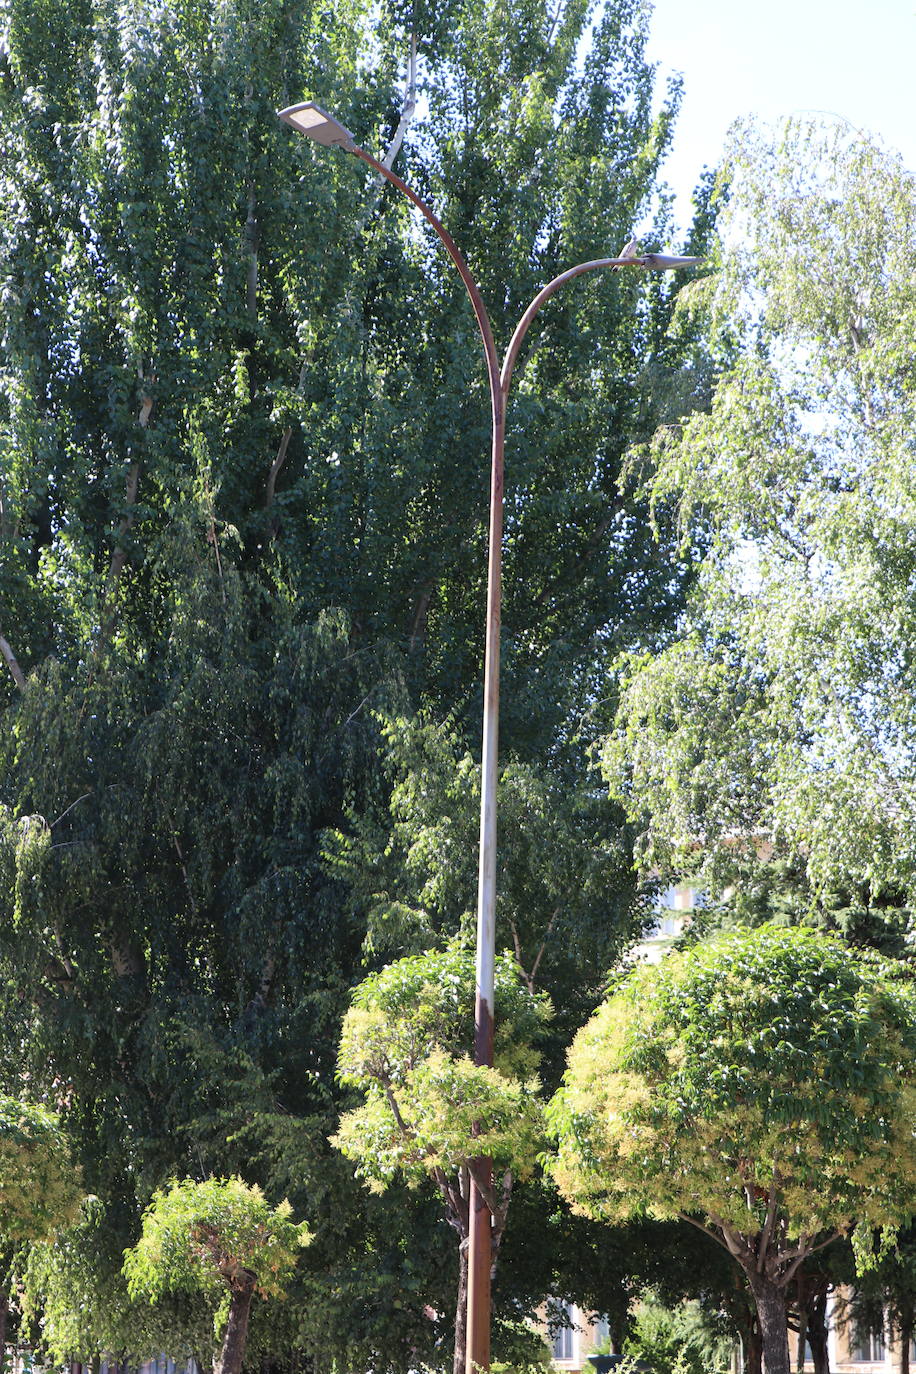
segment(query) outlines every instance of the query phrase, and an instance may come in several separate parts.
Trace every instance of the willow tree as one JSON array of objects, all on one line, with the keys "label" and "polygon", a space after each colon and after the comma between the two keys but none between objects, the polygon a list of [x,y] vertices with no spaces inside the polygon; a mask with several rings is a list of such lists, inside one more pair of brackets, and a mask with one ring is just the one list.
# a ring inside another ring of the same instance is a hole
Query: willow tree
[{"label": "willow tree", "polygon": [[916,1030],[912,988],[871,957],[854,955],[842,942],[810,931],[765,927],[716,940],[630,973],[579,1034],[570,1052],[566,1079],[550,1110],[560,1143],[554,1172],[562,1191],[586,1214],[613,1222],[635,1215],[685,1219],[714,1236],[744,1271],[758,1310],[767,1374],[790,1374],[785,1291],[807,1258],[856,1226],[896,1225],[916,1208],[916,1078],[912,1067]]},{"label": "willow tree", "polygon": [[721,218],[720,271],[697,287],[693,302],[723,362],[710,412],[659,433],[640,475],[659,510],[677,508],[685,546],[706,547],[691,603],[678,632],[660,654],[632,656],[623,663],[620,709],[603,754],[607,776],[639,827],[647,868],[702,867],[712,890],[721,890],[742,866],[753,871],[761,854],[795,870],[795,883],[807,885],[808,909],[846,910],[854,935],[899,918],[897,936],[906,934],[916,876],[913,817],[916,794],[915,627],[912,591],[916,542],[914,323],[916,272],[907,247],[916,231],[916,179],[895,154],[846,127],[793,122],[773,135],[751,128],[737,131],[726,171],[730,194]]}]

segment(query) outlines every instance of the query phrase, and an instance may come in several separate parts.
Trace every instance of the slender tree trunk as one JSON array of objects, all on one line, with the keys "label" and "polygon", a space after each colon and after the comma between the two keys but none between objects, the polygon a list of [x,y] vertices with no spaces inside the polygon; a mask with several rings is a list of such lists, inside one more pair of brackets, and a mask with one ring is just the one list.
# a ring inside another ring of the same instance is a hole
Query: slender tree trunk
[{"label": "slender tree trunk", "polygon": [[827,1305],[828,1281],[825,1276],[808,1296],[807,1317],[808,1340],[811,1350],[815,1374],[830,1374],[827,1323],[826,1319]]},{"label": "slender tree trunk", "polygon": [[766,1275],[753,1270],[746,1270],[757,1308],[763,1347],[763,1367],[766,1374],[791,1374],[787,1321],[785,1289],[777,1285]]},{"label": "slender tree trunk", "polygon": [[0,634],[0,652],[19,691],[24,691],[26,687],[26,680],[12,649],[7,639]]},{"label": "slender tree trunk", "polygon": [[810,1298],[808,1276],[801,1272],[795,1277],[795,1286],[797,1293],[798,1324],[796,1342],[796,1374],[803,1374],[808,1336],[808,1305]]},{"label": "slender tree trunk", "polygon": [[910,1368],[910,1354],[913,1337],[913,1311],[899,1313],[894,1334],[895,1358],[893,1363],[894,1369],[894,1374],[909,1374]]},{"label": "slender tree trunk", "polygon": [[6,1364],[6,1345],[7,1323],[9,1305],[9,1294],[5,1291],[0,1292],[0,1374],[5,1370]]},{"label": "slender tree trunk", "polygon": [[466,1356],[467,1326],[468,1257],[468,1241],[464,1238],[459,1247],[459,1268],[455,1326],[455,1333],[453,1367],[453,1374],[465,1374]]},{"label": "slender tree trunk", "polygon": [[214,1363],[214,1374],[240,1374],[245,1350],[250,1311],[254,1288],[255,1275],[237,1278],[232,1285],[232,1293],[226,1329],[221,1350]]},{"label": "slender tree trunk", "polygon": [[759,1322],[753,1319],[749,1324],[744,1342],[745,1364],[745,1374],[762,1374],[763,1348]]}]

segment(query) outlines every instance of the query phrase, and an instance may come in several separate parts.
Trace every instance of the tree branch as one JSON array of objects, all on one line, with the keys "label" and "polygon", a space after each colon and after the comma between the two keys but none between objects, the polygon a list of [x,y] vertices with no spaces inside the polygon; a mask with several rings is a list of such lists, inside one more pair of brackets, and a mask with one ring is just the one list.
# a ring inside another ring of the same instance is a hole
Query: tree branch
[{"label": "tree branch", "polygon": [[553,912],[549,920],[540,946],[530,973],[529,990],[534,993],[534,985],[538,969],[557,918],[560,911],[559,905]]},{"label": "tree branch", "polygon": [[265,509],[269,509],[274,501],[276,478],[286,459],[288,447],[293,427],[287,426],[282,435],[276,456],[271,464],[266,486]]},{"label": "tree branch", "polygon": [[[287,425],[281,437],[277,453],[271,464],[266,485],[265,500],[265,509],[269,510],[274,501],[276,480],[279,472],[286,460],[288,448],[292,432],[292,425]],[[297,393],[302,396],[308,368],[308,356],[302,362],[296,387]]]},{"label": "tree branch", "polygon": [[409,649],[412,654],[419,648],[425,633],[426,622],[435,584],[430,582],[422,588],[417,598],[409,640]]},{"label": "tree branch", "polygon": [[93,795],[91,791],[82,794],[61,813],[49,825],[49,829],[53,829],[71,810],[82,801],[87,799]]},{"label": "tree branch", "polygon": [[839,1231],[833,1231],[825,1238],[815,1244],[803,1243],[806,1239],[801,1236],[799,1246],[792,1250],[784,1253],[780,1258],[784,1261],[789,1260],[793,1261],[785,1275],[785,1282],[790,1281],[802,1263],[813,1254],[842,1238],[843,1233]]},{"label": "tree branch", "polygon": [[698,1229],[713,1240],[730,1254],[734,1253],[727,1244],[723,1235],[701,1222],[691,1215],[684,1213],[678,1213],[679,1219],[692,1225]]},{"label": "tree branch", "polygon": [[18,689],[23,692],[26,687],[26,680],[11,647],[5,637],[0,634],[0,652]]},{"label": "tree branch", "polygon": [[246,304],[249,315],[256,319],[257,314],[258,278],[259,227],[256,215],[257,204],[254,184],[250,183],[245,228],[245,241],[248,259],[246,295]]},{"label": "tree branch", "polygon": [[179,859],[179,863],[187,892],[192,912],[195,917],[198,915],[198,911],[195,899],[192,891],[183,853],[177,835],[173,835],[173,841],[175,849]]},{"label": "tree branch", "polygon": [[439,1188],[446,1202],[446,1207],[450,1222],[464,1240],[468,1237],[470,1228],[469,1202],[461,1188],[459,1175],[459,1185],[457,1190],[452,1182],[448,1178],[441,1166],[436,1166],[433,1171],[433,1177]]},{"label": "tree branch", "polygon": [[[400,149],[416,108],[417,45],[416,32],[412,30],[410,38],[410,50],[406,78],[405,93],[398,124],[384,157],[380,160],[386,169],[391,170],[395,159]],[[380,188],[385,178],[377,173],[376,182]]]},{"label": "tree branch", "polygon": [[405,1140],[413,1141],[415,1137],[406,1124],[401,1114],[399,1106],[393,1092],[389,1081],[385,1080],[382,1083],[386,1098],[395,1120],[397,1126]]},{"label": "tree branch", "polygon": [[523,963],[521,943],[516,924],[510,918],[510,924],[517,967],[521,976],[525,981],[528,987],[529,992],[533,992],[532,983]]},{"label": "tree branch", "polygon": [[506,1170],[503,1174],[500,1196],[495,1210],[492,1215],[491,1242],[493,1259],[494,1263],[499,1249],[506,1223],[513,1185],[513,1176],[511,1170]]},{"label": "tree branch", "polygon": [[768,1192],[767,1210],[764,1224],[758,1245],[757,1272],[762,1273],[766,1257],[766,1253],[774,1225],[776,1213],[778,1190],[778,1174],[774,1167],[772,1185]]},{"label": "tree branch", "polygon": [[711,1220],[721,1230],[724,1240],[726,1249],[747,1268],[752,1267],[756,1260],[755,1251],[748,1238],[714,1214],[710,1214]]},{"label": "tree branch", "polygon": [[492,1181],[485,1176],[489,1173],[489,1169],[481,1170],[479,1161],[473,1160],[468,1163],[468,1170],[478,1192],[483,1199],[492,1218],[496,1217],[498,1209],[494,1192],[492,1186]]}]

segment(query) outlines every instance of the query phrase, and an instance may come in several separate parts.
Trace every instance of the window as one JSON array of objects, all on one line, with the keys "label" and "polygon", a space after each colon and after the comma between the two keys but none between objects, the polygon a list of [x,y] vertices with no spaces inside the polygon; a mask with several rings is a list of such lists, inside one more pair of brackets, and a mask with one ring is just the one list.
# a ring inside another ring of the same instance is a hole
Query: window
[{"label": "window", "polygon": [[882,1332],[876,1332],[861,1324],[855,1323],[851,1326],[850,1339],[850,1360],[857,1363],[882,1363],[885,1358],[885,1346]]},{"label": "window", "polygon": [[558,1320],[562,1320],[565,1324],[558,1326],[554,1332],[552,1342],[552,1353],[554,1360],[563,1361],[572,1361],[575,1357],[574,1352],[575,1348],[574,1339],[576,1334],[573,1324],[576,1313],[573,1305],[565,1301],[557,1301],[553,1305]]},{"label": "window", "polygon": [[597,1347],[609,1345],[610,1341],[610,1333],[609,1318],[605,1315],[600,1315],[597,1319],[594,1326],[594,1341]]}]

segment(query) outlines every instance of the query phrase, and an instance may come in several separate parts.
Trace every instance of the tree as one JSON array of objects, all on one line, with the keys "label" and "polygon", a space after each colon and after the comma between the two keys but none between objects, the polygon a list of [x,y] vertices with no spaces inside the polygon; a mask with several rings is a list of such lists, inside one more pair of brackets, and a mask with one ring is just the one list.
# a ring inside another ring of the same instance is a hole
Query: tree
[{"label": "tree", "polygon": [[576,1038],[570,1053],[567,1077],[550,1110],[560,1147],[554,1170],[561,1190],[585,1213],[611,1221],[642,1213],[687,1219],[714,1235],[740,1265],[755,1296],[768,1374],[789,1374],[785,1290],[806,1259],[855,1224],[895,1224],[916,1206],[912,1048],[916,1034],[912,989],[871,957],[854,954],[839,941],[800,929],[761,928],[720,938],[629,975]]},{"label": "tree", "polygon": [[847,1308],[857,1325],[889,1336],[893,1354],[895,1374],[909,1374],[916,1318],[916,1230],[911,1219],[908,1225],[885,1233],[878,1237],[866,1236],[860,1254],[854,1292]]},{"label": "tree", "polygon": [[7,1319],[9,1308],[11,1268],[16,1250],[21,1246],[45,1241],[75,1216],[80,1200],[79,1174],[72,1164],[68,1145],[57,1116],[41,1106],[23,1102],[0,1092],[0,1368],[5,1360]]},{"label": "tree", "polygon": [[[0,9],[0,645],[3,663],[0,745],[0,984],[7,1065],[24,1063],[38,1088],[68,1100],[67,1125],[89,1189],[105,1202],[112,1256],[135,1238],[139,1208],[170,1176],[240,1172],[311,1218],[321,1239],[303,1259],[297,1296],[263,1335],[265,1355],[328,1349],[350,1367],[406,1370],[436,1350],[425,1307],[444,1310],[452,1276],[425,1196],[367,1198],[326,1143],[340,1107],[332,1070],[349,989],[363,976],[368,916],[324,859],[324,837],[369,803],[388,806],[375,712],[409,717],[421,704],[455,722],[461,755],[477,748],[488,420],[484,381],[460,284],[403,207],[347,159],[317,158],[277,123],[274,110],[310,92],[341,115],[370,148],[388,147],[466,248],[503,340],[520,307],[556,270],[620,245],[651,207],[678,97],[654,98],[644,6],[627,0],[593,21],[583,0],[439,5],[152,0],[5,0]],[[690,351],[664,335],[679,284],[630,281],[621,273],[551,304],[528,339],[511,416],[503,742],[520,763],[550,762],[530,780],[536,798],[564,793],[588,745],[575,724],[598,701],[596,658],[654,640],[678,608],[687,568],[665,566],[616,486],[622,456],[706,376]]]},{"label": "tree", "polygon": [[202,1292],[217,1304],[217,1329],[222,1328],[219,1352],[214,1361],[214,1374],[240,1374],[245,1353],[251,1304],[255,1294],[265,1299],[283,1298],[301,1247],[312,1239],[306,1225],[292,1223],[289,1202],[270,1208],[259,1188],[246,1186],[240,1178],[179,1181],[156,1193],[144,1215],[141,1239],[125,1256],[124,1267],[130,1296],[154,1302],[163,1295],[186,1290]]},{"label": "tree", "polygon": [[168,1350],[179,1356],[182,1352],[198,1355],[209,1348],[213,1339],[213,1311],[200,1296],[182,1293],[159,1299],[155,1305],[131,1301],[123,1271],[123,1254],[113,1250],[109,1239],[121,1229],[98,1197],[87,1197],[76,1223],[59,1230],[53,1243],[32,1246],[17,1276],[24,1327],[33,1351],[56,1365],[100,1359],[117,1360],[119,1365],[142,1364],[147,1357]]},{"label": "tree", "polygon": [[916,873],[913,818],[916,777],[913,584],[916,512],[913,454],[916,402],[913,380],[914,266],[905,249],[916,228],[916,181],[895,156],[847,127],[789,123],[772,142],[752,129],[739,129],[725,171],[729,197],[721,217],[720,271],[696,287],[693,304],[704,313],[721,369],[710,411],[659,433],[640,475],[658,510],[677,509],[685,546],[702,555],[696,589],[679,631],[659,655],[632,657],[623,663],[620,708],[602,758],[614,795],[624,800],[640,831],[645,865],[666,870],[689,865],[715,893],[771,858],[802,871],[815,913],[828,893],[846,895],[834,905],[875,924],[898,911],[897,938],[907,933]]},{"label": "tree", "polygon": [[[495,978],[495,1035],[493,1068],[474,1064],[466,1051],[473,1018],[474,963],[472,954],[454,941],[446,949],[399,960],[364,981],[355,991],[343,1026],[338,1064],[340,1081],[366,1093],[366,1103],[344,1115],[332,1142],[356,1163],[359,1176],[383,1188],[399,1173],[414,1185],[428,1178],[436,1182],[449,1223],[459,1235],[459,1274],[454,1347],[454,1374],[465,1369],[465,1316],[467,1299],[470,1181],[474,1180],[490,1211],[494,1257],[499,1251],[514,1181],[531,1174],[544,1137],[535,1074],[538,1058],[534,1042],[548,1015],[549,1003],[522,986],[513,958],[504,955],[497,960]],[[500,1189],[478,1170],[480,1156],[489,1157]]]}]

